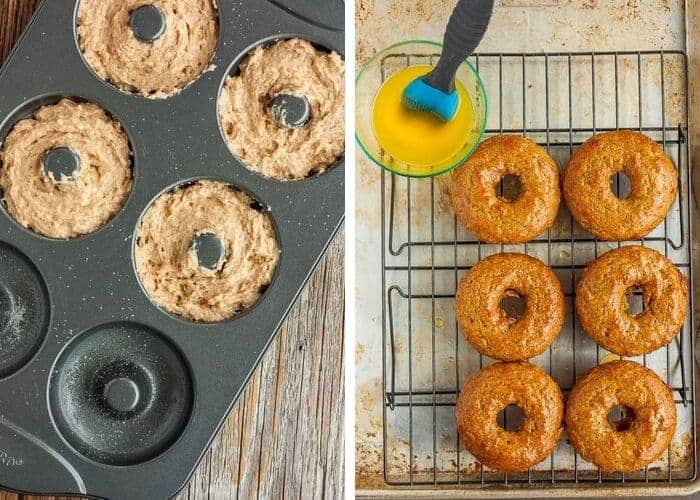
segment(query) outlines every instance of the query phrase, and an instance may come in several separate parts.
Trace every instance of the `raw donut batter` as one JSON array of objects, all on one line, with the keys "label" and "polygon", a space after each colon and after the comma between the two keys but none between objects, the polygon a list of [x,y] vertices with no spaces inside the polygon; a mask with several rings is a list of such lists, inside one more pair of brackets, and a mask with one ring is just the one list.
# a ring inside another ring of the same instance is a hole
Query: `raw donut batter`
[{"label": "raw donut batter", "polygon": [[[0,152],[0,185],[8,211],[21,225],[43,235],[53,238],[68,239],[96,231],[110,220],[124,205],[132,186],[131,154],[128,139],[121,126],[100,107],[91,103],[78,103],[64,98],[58,104],[41,107],[33,117],[19,121],[7,136]],[[44,155],[54,148],[69,148],[79,159],[79,169],[69,177],[55,178],[44,169]]]},{"label": "raw donut batter", "polygon": [[[279,258],[279,249],[270,215],[253,208],[254,201],[246,194],[222,182],[203,180],[160,196],[146,212],[137,230],[135,252],[135,262],[142,284],[154,302],[165,310],[196,321],[213,322],[226,320],[254,305],[272,280]],[[193,254],[193,241],[202,234],[216,235],[221,242],[225,257],[214,269],[203,268]]]},{"label": "raw donut batter", "polygon": [[[219,100],[219,113],[221,125],[230,148],[249,168],[269,177],[288,180],[306,178],[323,172],[338,161],[344,154],[344,64],[339,54],[319,52],[310,42],[300,39],[282,40],[269,47],[257,47],[240,66],[240,74],[227,79]],[[306,124],[298,128],[288,128],[276,122],[270,105],[272,100],[282,94],[305,96],[310,103],[310,118]]]},{"label": "raw donut batter", "polygon": [[[218,20],[217,7],[213,0],[189,0],[185,2],[176,0],[81,0],[77,18],[77,31],[81,49],[87,62],[99,76],[123,90],[154,98],[164,98],[180,90],[194,80],[206,69],[213,57],[218,37]],[[152,5],[159,10],[165,20],[165,29],[161,36],[151,42],[143,41],[136,37],[130,23],[132,11],[145,5]]]}]

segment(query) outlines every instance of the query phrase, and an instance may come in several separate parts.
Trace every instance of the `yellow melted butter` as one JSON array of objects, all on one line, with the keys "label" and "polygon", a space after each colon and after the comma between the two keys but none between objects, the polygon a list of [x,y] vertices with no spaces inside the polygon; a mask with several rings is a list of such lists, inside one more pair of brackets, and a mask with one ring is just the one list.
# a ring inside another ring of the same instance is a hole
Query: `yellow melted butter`
[{"label": "yellow melted butter", "polygon": [[413,80],[428,73],[432,68],[426,65],[408,67],[394,74],[383,84],[375,98],[372,116],[372,123],[375,136],[381,147],[390,157],[407,164],[418,167],[427,167],[440,165],[452,160],[456,161],[471,147],[475,136],[473,132],[474,124],[474,112],[471,98],[462,84],[457,80],[456,87],[459,97],[459,108],[454,119],[446,123],[429,113],[411,110],[402,104],[402,96],[405,89]]}]

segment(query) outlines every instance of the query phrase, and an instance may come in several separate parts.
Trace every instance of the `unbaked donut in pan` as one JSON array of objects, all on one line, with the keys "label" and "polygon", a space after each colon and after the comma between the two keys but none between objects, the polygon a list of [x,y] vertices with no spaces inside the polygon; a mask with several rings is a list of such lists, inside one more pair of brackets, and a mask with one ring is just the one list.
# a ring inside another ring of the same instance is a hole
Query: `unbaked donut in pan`
[{"label": "unbaked donut in pan", "polygon": [[[248,168],[265,176],[285,180],[297,180],[321,174],[340,160],[345,152],[344,118],[345,80],[344,62],[336,52],[322,52],[306,40],[298,39],[280,40],[269,46],[257,46],[239,66],[239,73],[227,78],[219,98],[218,109],[222,131],[230,149]],[[274,100],[283,95],[304,99],[308,104],[308,119],[297,126],[292,126],[275,115]]]},{"label": "unbaked donut in pan", "polygon": [[[19,121],[6,137],[0,150],[0,185],[7,210],[22,226],[50,238],[68,239],[94,232],[109,222],[124,205],[132,188],[132,157],[128,138],[121,125],[96,104],[76,101],[65,98],[54,104],[41,107],[33,116]],[[65,156],[60,160],[73,167],[60,173],[47,167],[48,158],[58,153]]]},{"label": "unbaked donut in pan", "polygon": [[249,195],[225,183],[211,180],[200,180],[162,195],[148,208],[137,229],[134,259],[143,287],[155,303],[167,311],[191,320],[210,323],[229,319],[252,307],[260,298],[273,279],[280,253],[275,230],[270,215],[258,206]]},{"label": "unbaked donut in pan", "polygon": [[[79,44],[85,60],[99,77],[124,91],[136,93],[151,98],[165,98],[179,91],[197,78],[211,63],[218,39],[218,12],[214,0],[81,0],[77,14],[77,32]],[[144,26],[151,31],[140,33],[138,26]],[[138,14],[145,20],[139,23]]]}]

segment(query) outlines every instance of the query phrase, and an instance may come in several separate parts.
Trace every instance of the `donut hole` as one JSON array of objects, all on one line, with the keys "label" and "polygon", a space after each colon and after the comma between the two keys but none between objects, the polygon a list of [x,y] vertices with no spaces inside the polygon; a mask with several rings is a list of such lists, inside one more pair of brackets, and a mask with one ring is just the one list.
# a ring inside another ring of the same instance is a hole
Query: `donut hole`
[{"label": "donut hole", "polygon": [[496,190],[499,198],[503,201],[510,203],[517,201],[522,195],[522,183],[519,176],[511,174],[507,174],[501,178],[496,187]]},{"label": "donut hole", "polygon": [[623,172],[617,172],[610,176],[610,187],[612,192],[617,198],[621,199],[625,199],[630,195],[631,191],[631,181],[628,175]]},{"label": "donut hole", "polygon": [[631,428],[635,419],[635,414],[632,408],[626,405],[620,405],[614,405],[609,411],[607,415],[607,420],[610,426],[617,432],[625,432]]},{"label": "donut hole", "polygon": [[625,291],[627,306],[627,313],[633,317],[637,317],[641,315],[645,312],[647,305],[645,302],[643,289],[640,285],[636,285],[629,288]]},{"label": "donut hole", "polygon": [[509,404],[497,414],[497,422],[500,427],[507,431],[516,432],[522,429],[525,417],[524,411],[517,404]]},{"label": "donut hole", "polygon": [[514,290],[507,290],[500,299],[499,306],[509,324],[513,324],[522,319],[525,313],[527,304],[526,302],[526,298]]}]

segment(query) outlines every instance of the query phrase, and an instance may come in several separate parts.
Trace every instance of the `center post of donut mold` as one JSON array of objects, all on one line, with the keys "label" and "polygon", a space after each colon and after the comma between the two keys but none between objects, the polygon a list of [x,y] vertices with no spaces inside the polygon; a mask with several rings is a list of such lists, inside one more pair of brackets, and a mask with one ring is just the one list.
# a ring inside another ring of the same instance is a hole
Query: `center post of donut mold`
[{"label": "center post of donut mold", "polygon": [[166,25],[165,16],[159,8],[151,4],[147,4],[139,7],[133,10],[130,15],[129,24],[135,37],[142,42],[151,43],[160,38],[166,30]]},{"label": "center post of donut mold", "polygon": [[274,97],[271,101],[269,106],[273,117],[277,123],[284,127],[292,129],[301,127],[308,123],[311,114],[310,105],[307,96],[282,93]]},{"label": "center post of donut mold", "polygon": [[43,167],[46,174],[55,182],[73,179],[76,173],[80,168],[80,158],[74,151],[67,147],[55,147],[45,152],[43,159]]},{"label": "center post of donut mold", "polygon": [[220,269],[227,257],[226,249],[221,239],[216,234],[209,232],[205,232],[193,237],[190,248],[199,267],[203,268],[210,271],[215,271]]},{"label": "center post of donut mold", "polygon": [[126,377],[118,377],[109,381],[105,386],[103,392],[103,396],[107,405],[116,412],[121,413],[127,413],[133,411],[137,406],[141,397],[139,389],[136,382]]}]

